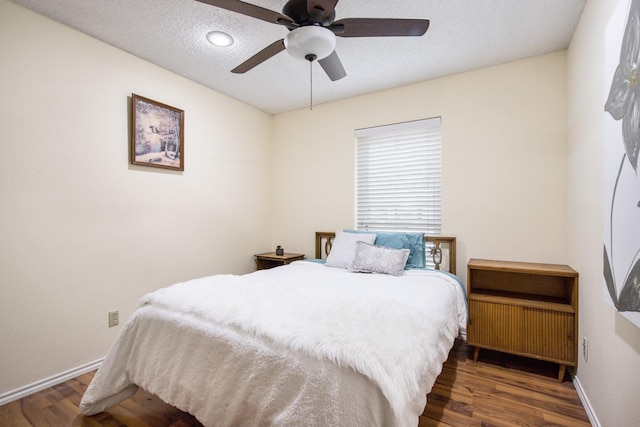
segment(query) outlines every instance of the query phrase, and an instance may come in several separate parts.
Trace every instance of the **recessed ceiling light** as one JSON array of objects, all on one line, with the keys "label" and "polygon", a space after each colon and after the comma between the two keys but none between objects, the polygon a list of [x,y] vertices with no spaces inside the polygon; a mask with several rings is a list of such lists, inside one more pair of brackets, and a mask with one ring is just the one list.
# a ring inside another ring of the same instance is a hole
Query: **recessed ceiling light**
[{"label": "recessed ceiling light", "polygon": [[222,47],[226,47],[232,45],[234,41],[232,37],[226,33],[218,31],[212,31],[207,34],[207,40],[211,43],[216,46]]}]

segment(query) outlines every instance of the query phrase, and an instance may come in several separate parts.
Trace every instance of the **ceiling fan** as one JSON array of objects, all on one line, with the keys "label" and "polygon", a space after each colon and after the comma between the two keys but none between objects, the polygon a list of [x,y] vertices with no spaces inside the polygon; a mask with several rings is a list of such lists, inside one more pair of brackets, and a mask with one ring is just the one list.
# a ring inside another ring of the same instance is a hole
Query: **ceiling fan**
[{"label": "ceiling fan", "polygon": [[335,50],[336,37],[364,37],[421,36],[425,34],[429,26],[429,20],[425,19],[363,18],[347,18],[335,21],[335,7],[339,0],[288,0],[280,13],[238,0],[196,0],[207,4],[286,27],[290,32],[282,39],[271,44],[232,70],[233,73],[244,73],[286,49],[292,56],[310,61],[317,60],[332,82],[347,76],[343,66]]}]

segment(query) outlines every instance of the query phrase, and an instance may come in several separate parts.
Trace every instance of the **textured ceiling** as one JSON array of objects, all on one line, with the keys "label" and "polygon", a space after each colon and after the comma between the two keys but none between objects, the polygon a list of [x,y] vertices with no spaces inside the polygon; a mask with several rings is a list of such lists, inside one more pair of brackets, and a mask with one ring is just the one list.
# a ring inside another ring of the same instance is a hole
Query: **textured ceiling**
[{"label": "textured ceiling", "polygon": [[[347,73],[346,78],[331,82],[316,61],[313,65],[313,103],[318,104],[561,50],[568,47],[586,0],[426,0],[388,1],[342,0],[336,6],[336,19],[355,17],[410,18],[426,18],[430,20],[429,31],[421,37],[337,38],[336,50]],[[296,59],[283,52],[244,74],[233,74],[229,71],[271,43],[284,37],[288,30],[284,27],[241,15],[192,0],[12,0],[12,1],[130,53],[269,113],[279,113],[309,106],[311,74],[308,62]],[[213,29],[230,33],[236,41],[231,47],[221,48],[210,45],[204,36]],[[286,0],[250,0],[246,2],[280,12]]]}]

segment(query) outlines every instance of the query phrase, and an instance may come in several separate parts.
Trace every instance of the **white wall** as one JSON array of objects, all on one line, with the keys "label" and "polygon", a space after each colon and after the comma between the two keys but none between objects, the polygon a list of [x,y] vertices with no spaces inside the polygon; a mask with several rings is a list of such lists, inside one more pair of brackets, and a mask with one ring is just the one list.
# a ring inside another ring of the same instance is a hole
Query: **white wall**
[{"label": "white wall", "polygon": [[[122,326],[144,293],[185,279],[222,272],[243,273],[255,269],[253,254],[269,250],[271,145],[271,116],[226,97],[4,0],[0,0],[0,279],[0,394],[103,357],[121,327],[107,328],[107,311],[119,309]],[[185,171],[181,173],[128,165],[130,96],[133,92],[185,110]]]},{"label": "white wall", "polygon": [[354,208],[354,129],[437,116],[442,116],[443,130],[443,234],[458,236],[458,272],[464,279],[468,257],[481,258],[566,263],[565,226],[566,147],[565,142],[565,51],[404,87],[278,115],[274,119],[274,168],[273,240],[288,250],[313,256],[313,231],[332,231],[353,226]]},{"label": "white wall", "polygon": [[640,391],[640,330],[604,301],[603,266],[604,204],[604,108],[606,92],[604,74],[604,31],[618,2],[613,0],[589,0],[586,6],[569,50],[567,63],[568,109],[567,117],[568,165],[567,217],[568,231],[568,251],[570,263],[580,271],[580,298],[579,337],[587,336],[589,343],[588,361],[580,357],[578,372],[578,383],[584,391],[601,426],[636,426],[640,417],[638,398]]}]

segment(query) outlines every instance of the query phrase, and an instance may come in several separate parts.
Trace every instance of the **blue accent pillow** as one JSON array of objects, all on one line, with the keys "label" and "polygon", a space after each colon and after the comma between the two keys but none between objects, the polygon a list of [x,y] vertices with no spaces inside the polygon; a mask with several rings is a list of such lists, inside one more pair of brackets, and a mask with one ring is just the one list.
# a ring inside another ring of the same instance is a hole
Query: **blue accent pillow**
[{"label": "blue accent pillow", "polygon": [[424,233],[390,232],[355,230],[344,230],[345,232],[354,233],[376,233],[376,238],[374,244],[378,246],[384,246],[397,249],[410,249],[410,254],[404,269],[426,268],[425,257],[425,238]]},{"label": "blue accent pillow", "polygon": [[406,268],[426,268],[425,255],[425,237],[424,233],[404,233],[406,237],[409,242],[410,256],[407,262]]}]

